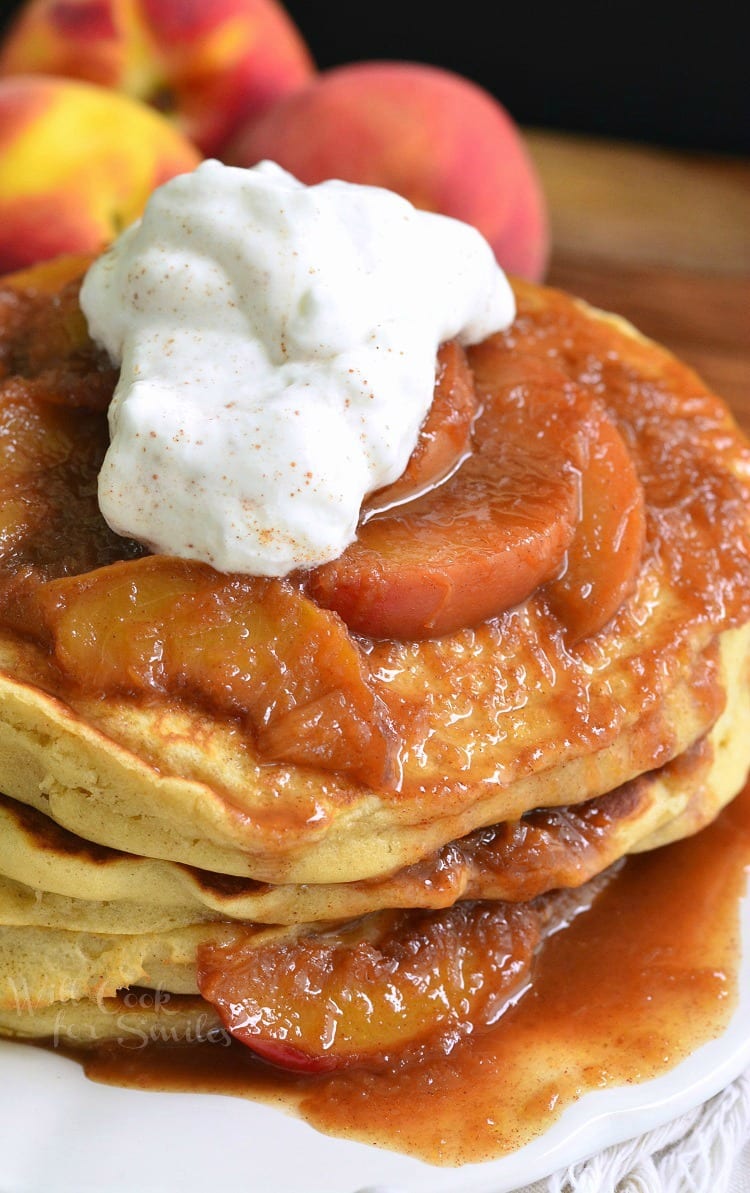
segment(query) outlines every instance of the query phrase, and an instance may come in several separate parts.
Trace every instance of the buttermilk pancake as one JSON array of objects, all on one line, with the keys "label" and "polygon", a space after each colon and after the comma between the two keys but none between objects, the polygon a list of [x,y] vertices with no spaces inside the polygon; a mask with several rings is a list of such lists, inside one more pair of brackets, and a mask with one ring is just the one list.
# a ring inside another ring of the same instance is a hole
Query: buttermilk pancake
[{"label": "buttermilk pancake", "polygon": [[218,920],[287,925],[346,920],[384,909],[449,907],[460,899],[524,901],[556,888],[577,887],[625,855],[679,838],[711,821],[741,785],[747,768],[747,751],[739,730],[750,710],[749,688],[738,680],[731,685],[727,706],[708,735],[674,760],[582,804],[531,811],[518,820],[484,828],[448,844],[413,865],[381,877],[352,883],[275,885],[203,871],[177,863],[136,856],[85,841],[29,807],[0,796],[0,923],[8,926],[30,926],[107,934],[158,932]]},{"label": "buttermilk pancake", "polygon": [[[110,530],[96,505],[96,479],[108,442],[106,412],[117,374],[90,339],[77,301],[83,262],[62,262],[4,280],[0,294],[0,842],[0,1031],[86,1044],[127,1035],[123,1015],[145,1036],[167,1017],[194,1041],[227,1029],[277,1065],[314,1068],[361,1063],[487,1024],[525,984],[540,941],[594,901],[624,857],[697,832],[740,790],[750,765],[747,719],[750,664],[750,451],[725,406],[686,367],[625,324],[553,289],[516,283],[517,317],[510,328],[463,352],[446,347],[434,403],[470,392],[477,398],[467,459],[428,491],[365,511],[356,544],[333,564],[278,580],[219,573],[206,565],[150,552]],[[507,532],[517,557],[525,533],[557,562],[529,594],[487,610],[488,579],[471,544],[489,516],[489,537]],[[306,1017],[289,1033],[295,995],[284,975],[295,970],[351,993],[367,982],[377,1023],[357,1018],[346,995],[335,1045],[321,1045],[326,1024]],[[439,1008],[414,993],[447,959],[469,958],[482,981],[450,990]],[[467,567],[463,619],[432,558],[440,538]],[[398,594],[401,574],[413,577],[418,595],[399,624],[385,595]],[[411,991],[408,1016],[390,1015],[385,973]]]},{"label": "buttermilk pancake", "polygon": [[[627,853],[694,831],[713,818],[742,779],[747,764],[746,750],[721,748],[740,714],[747,715],[747,696],[743,690],[741,702],[723,713],[712,732],[678,759],[586,804],[529,813],[518,822],[475,832],[416,865],[381,880],[334,886],[274,887],[117,852],[76,838],[42,815],[7,799],[0,801],[0,1007],[0,1024],[6,1032],[30,1037],[47,1035],[52,1010],[65,1011],[55,1029],[59,1038],[68,1038],[65,1023],[75,1007],[70,1033],[86,1030],[89,1042],[122,1033],[120,1013],[101,1006],[127,987],[155,989],[165,998],[139,1007],[139,1027],[158,1011],[183,1014],[185,1007],[171,997],[200,994],[199,954],[203,946],[293,946],[296,939],[324,936],[342,949],[350,947],[354,917],[372,944],[392,922],[382,909],[443,908],[489,900],[494,923],[505,923],[511,901],[516,927],[539,921],[540,905],[560,920],[573,906],[577,915],[598,891],[596,877]],[[507,959],[517,981],[519,960],[527,972],[532,953],[510,949]],[[213,1025],[214,1008],[193,999],[193,1010]],[[443,933],[453,932],[450,912],[431,918]],[[574,905],[564,891],[583,886]],[[405,936],[409,916],[402,916],[400,931]]]}]

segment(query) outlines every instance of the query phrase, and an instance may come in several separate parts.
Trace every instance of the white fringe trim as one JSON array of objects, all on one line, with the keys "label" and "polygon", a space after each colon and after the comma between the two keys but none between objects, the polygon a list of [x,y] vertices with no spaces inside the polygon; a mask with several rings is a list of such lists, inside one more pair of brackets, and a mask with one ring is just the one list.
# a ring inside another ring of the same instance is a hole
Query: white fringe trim
[{"label": "white fringe trim", "polygon": [[727,1193],[733,1166],[750,1131],[750,1070],[724,1090],[695,1110],[641,1137],[610,1148],[588,1160],[551,1176],[543,1187],[549,1193]]}]

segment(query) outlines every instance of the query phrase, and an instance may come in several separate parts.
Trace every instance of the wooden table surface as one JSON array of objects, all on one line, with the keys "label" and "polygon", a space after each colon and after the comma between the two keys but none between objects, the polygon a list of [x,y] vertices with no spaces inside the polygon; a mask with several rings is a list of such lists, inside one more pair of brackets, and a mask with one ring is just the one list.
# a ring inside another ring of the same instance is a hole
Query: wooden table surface
[{"label": "wooden table surface", "polygon": [[627,143],[527,128],[525,135],[548,199],[551,223],[551,256],[546,281],[628,318],[645,334],[658,340],[699,371],[705,382],[728,401],[745,429],[750,433],[750,161],[669,151]]}]

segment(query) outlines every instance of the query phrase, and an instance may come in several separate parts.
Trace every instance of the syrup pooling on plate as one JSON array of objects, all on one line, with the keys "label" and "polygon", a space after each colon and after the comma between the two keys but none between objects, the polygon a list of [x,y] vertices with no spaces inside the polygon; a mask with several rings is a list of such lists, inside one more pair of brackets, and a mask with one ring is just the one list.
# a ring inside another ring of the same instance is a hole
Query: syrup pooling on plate
[{"label": "syrup pooling on plate", "polygon": [[94,1080],[137,1088],[228,1093],[292,1109],[319,1130],[413,1155],[431,1164],[452,1165],[488,1161],[517,1150],[542,1135],[583,1095],[628,1086],[628,1106],[637,1108],[644,1101],[638,1084],[663,1075],[701,1045],[722,1035],[736,1007],[739,962],[738,909],[750,865],[750,787],[710,827],[691,838],[627,861],[588,910],[544,943],[536,962],[530,988],[489,1030],[463,1040],[445,1056],[433,1055],[426,1064],[313,1075],[284,1073],[258,1061],[243,1045],[125,1049],[104,1046],[83,1054],[72,1053]]},{"label": "syrup pooling on plate", "polygon": [[[503,1091],[498,1089],[498,1068],[505,1078],[505,1065],[497,1063],[497,1049],[484,1045],[495,1034],[482,1005],[472,1006],[472,995],[485,992],[480,988],[484,980],[491,997],[503,995],[502,965],[487,965],[487,955],[493,951],[485,947],[486,939],[482,932],[478,933],[482,947],[472,950],[471,933],[468,940],[463,938],[459,921],[462,916],[469,920],[474,915],[483,921],[492,922],[495,916],[502,914],[499,908],[466,905],[443,915],[410,916],[403,912],[404,924],[400,928],[396,943],[388,941],[388,934],[367,944],[384,945],[376,949],[380,956],[373,959],[373,990],[376,1004],[380,998],[388,1010],[393,1005],[381,996],[383,975],[387,994],[397,994],[399,990],[399,965],[404,961],[399,955],[399,947],[408,955],[414,938],[422,942],[429,935],[429,928],[420,935],[419,924],[436,925],[436,946],[413,950],[429,963],[428,991],[430,981],[434,981],[436,991],[444,995],[449,1008],[458,1007],[459,1018],[456,1024],[449,1023],[448,1037],[443,1036],[441,1023],[435,1024],[430,1015],[434,1008],[429,1003],[429,996],[425,1000],[423,988],[419,985],[419,965],[408,971],[417,979],[413,990],[408,982],[401,996],[407,1008],[412,994],[416,998],[412,1014],[405,1009],[403,1023],[407,1030],[400,1037],[388,1029],[394,1025],[387,1021],[387,1014],[340,1019],[335,1037],[343,1048],[343,1058],[356,1073],[355,1077],[347,1077],[345,1086],[337,1085],[338,1078],[327,1079],[315,1087],[315,1114],[330,1107],[325,1096],[332,1090],[343,1090],[347,1101],[346,1113],[350,1113],[352,1091],[362,1100],[372,1093],[372,1123],[368,1125],[368,1137],[377,1139],[387,1135],[390,1120],[385,1117],[394,1113],[394,1104],[406,1089],[412,1093],[414,1106],[424,1106],[424,1087],[430,1086],[434,1092],[436,1070],[431,1059],[426,1068],[407,1063],[406,1054],[400,1046],[406,1038],[409,1045],[416,1044],[422,1060],[433,1054],[437,1057],[434,1063],[446,1076],[447,1086],[454,1094],[468,1074],[476,1072],[476,1081],[469,1080],[473,1096],[475,1091],[478,1097],[472,1103],[473,1115],[481,1124],[482,1104],[491,1107]],[[115,633],[114,674],[100,675],[103,660],[97,659],[95,645],[106,638],[110,643],[113,635],[106,630],[111,627],[113,611],[105,607],[107,586],[101,568],[83,576],[48,581],[40,591],[39,609],[42,617],[41,642],[46,650],[52,650],[53,656],[59,659],[62,678],[58,692],[75,700],[76,690],[85,692],[86,677],[92,671],[96,672],[98,685],[93,699],[107,701],[107,686],[112,685],[112,691],[119,692],[124,682],[132,693],[133,709],[158,707],[163,700],[172,710],[180,700],[204,701],[213,707],[220,725],[227,719],[242,717],[242,684],[237,674],[222,672],[223,660],[221,656],[221,633],[213,646],[211,673],[202,673],[196,658],[191,657],[191,644],[180,641],[176,645],[170,640],[164,617],[148,613],[154,605],[153,591],[148,589],[147,576],[156,577],[157,586],[163,577],[162,570],[172,566],[173,562],[161,556],[138,561],[126,561],[112,566],[120,578],[126,577],[123,585],[128,617],[118,617],[114,608],[114,621],[119,621],[121,628]],[[316,932],[306,932],[294,957],[283,950],[280,953],[273,948],[269,964],[263,969],[270,956],[261,949],[255,958],[239,954],[235,957],[226,952],[222,955],[220,942],[230,943],[221,924],[212,922],[207,926],[215,952],[201,980],[205,981],[205,991],[225,1013],[233,1029],[241,1033],[245,1028],[237,1022],[232,1008],[239,1007],[251,1019],[254,1018],[253,1000],[262,986],[261,996],[267,991],[268,999],[263,1001],[263,1009],[275,1002],[276,1010],[281,1010],[274,1022],[282,1021],[289,1010],[300,1028],[300,1036],[290,1046],[304,1055],[315,1052],[316,1036],[321,1040],[320,1028],[305,1026],[304,1001],[293,1002],[285,977],[294,976],[295,959],[303,979],[309,975],[313,981],[320,977],[330,980],[333,990],[332,1002],[344,1003],[346,996],[359,994],[359,977],[368,960],[356,946],[364,942],[354,940],[352,954],[331,958],[336,946],[314,939]],[[560,754],[571,746],[571,739],[577,734],[579,739],[575,744],[580,756],[588,767],[592,764],[591,752],[602,726],[592,725],[586,715],[591,706],[588,692],[584,695],[573,680],[573,698],[564,691],[571,675],[577,676],[582,690],[584,680],[591,681],[594,669],[562,643],[562,620],[550,608],[549,594],[539,590],[522,609],[487,623],[472,633],[459,634],[455,638],[425,645],[419,657],[430,659],[431,653],[445,661],[452,653],[457,660],[459,646],[466,651],[473,643],[486,644],[489,640],[495,646],[491,655],[496,671],[490,668],[490,678],[504,679],[512,668],[513,622],[537,632],[534,640],[539,659],[547,651],[545,680],[551,693],[553,713],[559,714],[560,725],[543,724],[543,732],[549,732],[551,745]],[[718,667],[718,634],[742,616],[740,600],[730,604],[728,598],[734,595],[723,574],[713,576],[721,590],[722,611],[705,596],[703,605],[687,600],[688,589],[684,603],[684,622],[679,625],[679,633],[664,633],[662,641],[657,634],[649,640],[644,629],[643,638],[636,639],[636,646],[644,648],[639,658],[638,680],[646,688],[646,702],[656,705],[657,715],[662,710],[663,689],[658,686],[666,663],[685,685],[686,705],[690,713],[696,711],[710,721],[715,716],[716,702],[712,697],[726,695],[727,682]],[[688,967],[692,971],[687,985],[680,982],[680,973],[668,972],[668,980],[662,984],[663,971],[670,968],[666,963],[648,975],[648,985],[633,985],[634,990],[646,991],[647,998],[653,1001],[663,1010],[666,1003],[659,996],[662,985],[671,995],[671,1007],[674,1007],[674,989],[690,995],[690,1011],[696,1011],[695,991],[706,991],[709,1001],[705,1005],[714,1004],[726,996],[727,988],[718,969],[722,956],[720,949],[710,955],[710,971],[696,970],[695,958],[689,950],[680,957],[683,972]],[[472,759],[465,757],[452,774],[449,768],[442,768],[443,798],[435,800],[427,782],[423,784],[421,794],[425,809],[433,814],[418,823],[414,817],[415,833],[421,834],[420,853],[424,857],[430,842],[436,839],[428,834],[436,832],[449,834],[441,839],[449,839],[455,822],[460,822],[467,790],[460,790],[461,782],[450,783],[456,772],[466,775]],[[587,402],[585,377],[569,376],[569,341],[576,338],[567,334],[554,346],[549,341],[545,348],[555,347],[561,352],[562,365],[554,365],[558,376],[562,373],[562,381],[557,379],[551,389],[561,394],[561,408],[582,411],[581,423],[586,428],[588,419],[599,412],[596,404],[603,396],[590,394]],[[665,717],[666,728],[657,733],[653,722],[640,735],[639,746],[643,748],[643,758],[652,766],[657,760],[684,749],[693,741],[698,730],[692,721],[685,732],[682,719],[678,726],[671,725]],[[375,678],[373,667],[378,666],[376,682],[380,691],[387,692],[389,683],[394,682],[380,668],[383,652],[393,652],[392,657],[401,649],[398,644],[355,642],[337,621],[339,642],[349,644],[351,659],[360,660],[366,667],[363,687],[370,692],[369,681]],[[513,1105],[511,1096],[508,1099],[516,1126],[532,1118],[528,1113],[529,1104],[541,1099],[549,1121],[550,1102],[564,1100],[565,1090],[560,1088],[562,1082],[549,1094],[549,1086],[540,1085],[540,1065],[525,1084],[522,1078],[516,1084],[525,1102]],[[237,578],[223,578],[212,588],[214,574],[205,568],[199,582],[189,569],[196,566],[183,563],[180,576],[192,596],[191,584],[206,581],[205,591],[199,592],[199,608],[208,609],[212,615],[218,613],[220,630],[225,630],[224,585],[232,587]],[[531,1018],[529,1031],[524,1025],[523,1010],[529,998],[537,999],[546,988],[536,980],[526,996],[519,998],[516,1005],[506,1008],[506,1015],[525,1039],[525,1064],[535,1052],[531,1046],[539,1021],[535,1013]],[[533,742],[521,742],[520,740],[510,743],[517,767],[526,768],[542,755],[546,744],[535,726]],[[607,408],[604,415],[616,425],[617,433],[635,437],[637,431],[641,448],[648,447],[649,427],[645,423],[638,429],[632,421],[619,416],[617,409]],[[384,1107],[384,1088],[372,1084],[370,1070],[378,1066],[361,1066],[362,1056],[389,1057],[389,1093]],[[708,546],[718,550],[715,531],[694,513],[695,527],[691,527],[690,550]],[[506,1112],[503,1106],[499,1107],[492,1123],[487,1123],[492,1129],[489,1136],[478,1128],[479,1146],[491,1150],[503,1149],[502,1132],[497,1130],[497,1119]],[[528,365],[528,375],[519,382],[513,382],[508,396],[509,402],[528,402],[533,387],[532,363]],[[438,698],[444,701],[454,724],[461,719],[462,710],[452,682],[441,686]],[[688,409],[695,410],[696,390],[686,383],[682,392],[671,394],[672,410],[684,419],[685,409],[680,406],[680,399],[684,399]],[[415,814],[414,779],[411,778],[411,787],[406,782],[392,802],[408,814]],[[427,741],[430,715],[428,701],[416,702],[414,741],[421,731]],[[627,597],[622,608],[615,613],[615,620],[621,627],[642,597],[639,578],[632,596]],[[463,1045],[455,1037],[471,1034],[473,1047],[467,1054],[467,1068],[462,1072],[460,1082],[452,1078]],[[486,398],[494,398],[488,385],[486,369],[483,377],[481,351],[477,355],[476,371],[479,392]],[[485,351],[498,353],[493,366],[497,374],[498,359],[508,361],[509,341],[501,338]],[[568,1015],[582,1005],[587,1006],[583,999],[581,986],[574,984],[568,1004],[563,999]],[[201,633],[206,630],[205,619],[196,615],[195,608],[188,612],[185,624],[195,628],[199,646]],[[491,1083],[482,1082],[481,1066],[471,1069],[481,1057],[493,1057]],[[388,800],[381,798],[378,804],[372,792],[364,814],[371,819],[375,804],[380,814],[388,808]],[[143,635],[135,634],[133,643],[127,641],[126,622],[134,626],[142,620],[148,624]],[[658,935],[647,934],[643,948],[650,959],[658,952]],[[172,980],[188,983],[194,979],[189,957],[187,966],[182,967]],[[368,750],[367,742],[355,747],[352,758],[344,763],[350,771],[363,758],[357,756],[358,749],[361,756]],[[179,664],[176,668],[163,668],[158,654],[167,648]],[[603,1083],[602,1065],[587,1052],[586,1068],[593,1068],[599,1084]],[[604,639],[618,657],[622,653],[622,638],[617,636],[617,626],[613,635]],[[618,1001],[614,1004],[611,987],[603,1000],[611,1012],[613,1006],[622,1004],[622,980],[617,988]],[[526,673],[516,679],[526,695],[529,694],[529,670],[531,665],[525,655]],[[281,1053],[275,1053],[276,1060],[288,1060],[283,1048],[288,1047],[288,1032],[284,1039],[273,1038],[271,1056],[274,1046],[283,1045]],[[699,468],[709,474],[717,459],[706,451]],[[500,763],[496,755],[497,741],[485,734],[485,744],[494,756],[494,763],[499,770]],[[324,776],[324,782],[342,782],[341,762],[337,758],[335,777],[329,773]],[[279,622],[274,620],[275,612],[271,610],[271,636],[275,640],[282,636]],[[638,912],[651,933],[656,916],[646,914],[642,904]],[[641,945],[624,953],[629,974],[633,967],[633,957],[638,955]],[[555,1039],[553,1028],[547,1025],[544,1040],[546,1051],[545,1062],[547,1064],[550,1040]],[[549,665],[551,652],[557,648],[560,662],[560,675]],[[478,732],[474,722],[459,735],[465,746],[472,733]],[[484,709],[480,691],[471,693],[473,707],[478,707],[481,715]],[[274,694],[274,675],[262,673],[267,692]],[[317,692],[313,692],[310,701],[305,689],[300,697],[303,710],[307,703],[315,706]],[[712,663],[718,677],[712,685],[709,677],[704,686],[701,674],[710,672]],[[668,504],[675,501],[674,485],[667,484],[664,490]],[[664,1033],[660,1039],[659,1064],[668,1050],[664,1042],[668,1038]],[[466,978],[466,987],[460,979],[451,983],[448,978],[462,970]],[[724,423],[724,436],[726,444],[731,438],[731,426],[728,419]],[[704,484],[704,497],[711,493],[713,480],[709,475]],[[611,1046],[611,1014],[606,1025],[606,1045]],[[700,941],[700,963],[706,965],[705,941]],[[615,968],[613,954],[608,955],[607,978]],[[491,815],[491,804],[470,815]],[[727,463],[734,465],[740,456],[727,452]],[[574,1073],[575,1091],[581,1087],[581,1072]],[[658,559],[646,556],[645,567],[656,566]],[[583,919],[595,921],[598,904]],[[373,872],[384,872],[382,853]],[[434,494],[444,493],[450,480],[435,488]],[[519,716],[519,732],[523,724],[523,708],[513,709]],[[355,772],[356,780],[368,782],[371,776]],[[740,476],[731,475],[737,491],[742,487]],[[560,934],[552,939],[552,948],[548,956],[554,956],[554,942],[568,934]],[[441,934],[440,924],[456,930],[447,932],[447,939]],[[562,1025],[566,1030],[562,1043],[567,1043],[570,1032],[567,1022]],[[304,665],[304,649],[300,651],[299,643],[292,652],[300,655]],[[455,821],[449,818],[452,805],[459,813]],[[166,603],[170,605],[175,591],[166,591]],[[404,725],[410,727],[408,715],[397,728],[403,732]],[[723,491],[717,483],[714,491],[733,492],[731,483]],[[704,560],[705,576],[710,578],[712,569]],[[469,1151],[469,1141],[465,1137],[462,1142],[464,1154]],[[646,370],[644,384],[651,384],[653,378]],[[394,723],[399,719],[397,701],[392,707],[395,710]],[[260,741],[262,739],[257,723],[252,728]],[[261,976],[260,984],[253,970],[259,965]],[[694,644],[694,650],[680,650],[687,643]],[[504,1054],[505,1059],[512,1058],[512,1045]],[[626,1058],[632,1076],[632,1053]],[[74,593],[74,600],[66,602],[65,593]],[[464,676],[473,677],[464,661]],[[589,1022],[586,1035],[586,1048],[590,1045]],[[206,925],[201,926],[201,939],[205,941]],[[641,1063],[643,1061],[642,1041],[638,1040]],[[708,428],[705,419],[698,429],[705,431]],[[334,1116],[332,1121],[336,1130],[341,1126]],[[663,507],[657,504],[657,513],[663,517]],[[677,636],[678,648],[669,653]],[[94,593],[90,608],[87,600],[89,593]],[[85,652],[94,643],[94,655]],[[623,670],[629,670],[629,660],[626,657]],[[435,826],[436,812],[443,822]],[[684,740],[677,737],[677,733],[687,732]],[[170,989],[185,989],[185,985],[170,986]],[[261,709],[261,722],[269,709]],[[273,987],[273,973],[277,973],[276,988]],[[207,630],[211,633],[216,628],[211,622]],[[536,1119],[536,1130],[545,1117]],[[231,707],[225,703],[228,689]],[[526,912],[533,914],[533,907],[527,905]],[[443,1159],[450,1150],[444,1145]],[[344,937],[357,929],[346,929]],[[727,508],[730,524],[733,511]],[[706,403],[703,414],[711,413]],[[390,1059],[397,1057],[397,1063],[390,1065]],[[500,787],[497,775],[493,786]],[[434,1121],[430,1122],[427,1129],[434,1129]],[[313,1006],[313,1011],[319,1010],[321,1003]],[[408,1032],[416,1028],[416,1038]],[[300,667],[304,682],[305,666]],[[188,815],[188,828],[194,827]],[[289,588],[300,596],[300,589]],[[146,591],[149,599],[139,598]],[[563,687],[562,698],[555,699]],[[672,907],[671,922],[674,922],[674,907]],[[442,1129],[442,1138],[445,1139],[448,1133]],[[539,351],[529,353],[531,360]],[[475,825],[482,821],[467,819]],[[606,901],[607,892],[602,895],[602,903]],[[376,844],[377,832],[373,834],[373,843]],[[665,587],[668,597],[673,590]],[[158,977],[153,975],[154,984],[158,984]],[[621,1073],[627,1072],[624,1061]],[[449,1070],[441,1069],[445,1061]],[[686,495],[678,494],[683,503]],[[590,663],[591,653],[584,657]],[[442,1119],[442,1128],[445,1128],[446,1118]],[[606,927],[611,936],[611,923]],[[236,944],[237,937],[232,935],[232,942]],[[482,1096],[487,1095],[487,1101],[482,1103]],[[315,670],[319,669],[318,660],[315,661]],[[261,1032],[261,1048],[265,1040]],[[575,1071],[575,1062],[568,1067]],[[408,644],[408,649],[414,649],[413,643]],[[340,1127],[344,1132],[352,1127]],[[274,842],[267,852],[272,853]],[[75,668],[82,665],[77,675]],[[477,953],[482,961],[477,964]],[[512,957],[514,949],[508,946]],[[718,405],[714,408],[714,413],[719,411]],[[317,1121],[326,1122],[323,1116]],[[537,331],[542,321],[537,321]],[[585,463],[585,453],[580,458]],[[342,834],[342,844],[347,834]],[[649,400],[654,396],[648,391]],[[588,892],[581,892],[582,899]],[[436,957],[436,964],[429,964]],[[684,574],[678,580],[684,582]],[[149,616],[153,617],[149,628]],[[631,765],[639,765],[629,759]],[[680,897],[684,899],[684,887]],[[195,650],[196,657],[202,652]],[[650,658],[645,647],[650,649]]]}]

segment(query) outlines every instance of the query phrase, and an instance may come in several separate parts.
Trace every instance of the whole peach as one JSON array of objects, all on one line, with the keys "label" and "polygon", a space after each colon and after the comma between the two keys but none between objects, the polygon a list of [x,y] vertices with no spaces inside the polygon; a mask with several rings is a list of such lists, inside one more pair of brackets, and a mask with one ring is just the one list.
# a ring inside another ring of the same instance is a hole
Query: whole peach
[{"label": "whole peach", "polygon": [[141,0],[137,5],[130,0],[27,0],[7,33],[0,51],[0,74],[45,73],[87,80],[125,93],[161,110],[207,155],[216,155],[240,121],[258,116],[275,101],[309,80],[315,69],[304,39],[278,0]]},{"label": "whole peach", "polygon": [[0,271],[8,272],[63,253],[98,252],[140,214],[152,190],[174,175],[194,169],[202,158],[197,149],[162,117],[144,105],[112,91],[89,84],[38,75],[0,79]]},{"label": "whole peach", "polygon": [[281,101],[257,120],[250,121],[227,148],[224,160],[246,166],[271,158],[308,185],[329,178],[387,187],[405,196],[418,207],[453,216],[476,226],[490,242],[501,265],[510,272],[537,281],[545,272],[548,248],[548,227],[545,197],[518,127],[498,100],[470,80],[441,68],[416,63],[377,61],[340,66],[319,74],[307,87]]}]

